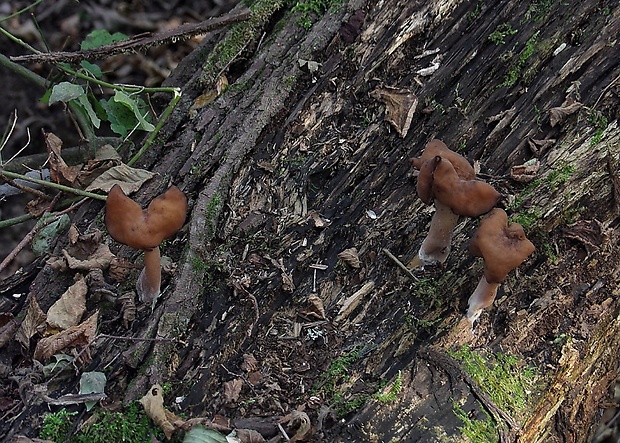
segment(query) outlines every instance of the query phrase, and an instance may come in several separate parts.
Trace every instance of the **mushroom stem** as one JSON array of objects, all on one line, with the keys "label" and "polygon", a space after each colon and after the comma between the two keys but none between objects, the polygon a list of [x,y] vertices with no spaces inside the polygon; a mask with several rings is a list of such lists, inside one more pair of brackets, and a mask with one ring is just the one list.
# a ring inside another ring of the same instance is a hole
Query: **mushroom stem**
[{"label": "mushroom stem", "polygon": [[136,283],[136,288],[140,302],[152,302],[160,295],[161,273],[161,260],[159,247],[156,247],[151,250],[146,250],[144,254],[144,266]]},{"label": "mushroom stem", "polygon": [[444,263],[448,256],[451,248],[451,243],[454,229],[458,221],[458,215],[453,212],[450,208],[437,200],[435,200],[435,206],[436,210],[432,218],[430,228],[426,237],[423,241],[418,254],[419,261],[421,266]]},{"label": "mushroom stem", "polygon": [[473,326],[474,322],[479,318],[484,308],[491,306],[496,296],[497,291],[501,283],[489,283],[483,274],[476,288],[468,300],[468,310],[466,316],[472,325]]}]

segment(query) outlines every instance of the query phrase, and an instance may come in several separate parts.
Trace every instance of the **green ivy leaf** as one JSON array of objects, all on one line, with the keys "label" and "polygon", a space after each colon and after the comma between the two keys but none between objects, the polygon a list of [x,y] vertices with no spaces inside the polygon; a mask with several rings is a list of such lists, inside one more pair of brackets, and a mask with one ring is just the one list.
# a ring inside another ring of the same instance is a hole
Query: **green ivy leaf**
[{"label": "green ivy leaf", "polygon": [[201,425],[196,425],[188,432],[186,434],[183,440],[183,443],[228,443],[227,437],[222,434],[216,431],[206,428]]},{"label": "green ivy leaf", "polygon": [[79,85],[68,82],[62,82],[53,86],[51,94],[49,98],[49,103],[50,105],[57,102],[61,102],[66,103],[79,97],[85,95],[85,91],[83,87]]},{"label": "green ivy leaf", "polygon": [[151,132],[155,129],[154,125],[147,121],[145,117],[147,113],[142,111],[137,101],[122,91],[117,90],[114,97],[114,101],[122,104],[129,108],[134,114],[136,118],[140,123],[139,129],[149,132]]},{"label": "green ivy leaf", "polygon": [[103,75],[101,68],[97,65],[85,60],[83,60],[80,64],[81,67],[96,78],[101,79]]},{"label": "green ivy leaf", "polygon": [[78,102],[88,114],[90,120],[94,127],[98,129],[100,126],[101,121],[97,115],[86,95],[82,95],[77,98]]},{"label": "green ivy leaf", "polygon": [[[79,394],[104,393],[106,383],[107,379],[105,374],[101,372],[85,372],[81,375],[80,382],[80,389]],[[96,403],[95,401],[86,401],[85,404],[87,411],[90,411]]]},{"label": "green ivy leaf", "polygon": [[122,33],[118,32],[111,34],[106,30],[95,30],[89,33],[81,44],[81,49],[86,50],[114,43],[120,41],[128,39],[128,36]]},{"label": "green ivy leaf", "polygon": [[114,133],[118,134],[122,137],[126,136],[130,130],[134,128],[138,123],[132,111],[122,104],[116,102],[111,98],[109,99],[101,99],[99,102],[101,106],[105,111],[112,130]]}]

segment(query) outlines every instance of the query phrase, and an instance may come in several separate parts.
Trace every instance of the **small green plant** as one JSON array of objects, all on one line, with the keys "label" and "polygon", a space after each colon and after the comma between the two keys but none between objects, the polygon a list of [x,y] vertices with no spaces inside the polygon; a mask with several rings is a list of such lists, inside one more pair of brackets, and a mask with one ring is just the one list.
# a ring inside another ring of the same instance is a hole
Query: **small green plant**
[{"label": "small green plant", "polygon": [[590,141],[590,146],[594,146],[599,143],[602,139],[603,133],[607,128],[609,123],[607,118],[600,112],[593,109],[588,111],[587,119],[593,126],[595,130],[595,134]]},{"label": "small green plant", "polygon": [[384,403],[389,403],[395,401],[397,397],[400,393],[402,389],[402,375],[401,371],[399,371],[396,378],[389,388],[385,393],[376,394],[375,396],[379,402]]},{"label": "small green plant", "polygon": [[73,421],[72,417],[78,413],[76,412],[70,412],[63,408],[57,412],[49,414],[45,416],[40,434],[41,438],[50,440],[59,443],[64,442],[73,425]]},{"label": "small green plant", "polygon": [[523,50],[519,54],[514,66],[509,71],[506,75],[503,82],[499,87],[512,86],[516,84],[527,61],[537,50],[537,42],[540,31],[536,31],[527,41]]},{"label": "small green plant", "polygon": [[511,24],[504,22],[496,27],[496,29],[489,35],[488,39],[496,45],[500,45],[505,44],[505,37],[516,34],[518,30],[512,28]]},{"label": "small green plant", "polygon": [[453,413],[464,423],[459,428],[463,435],[468,438],[470,442],[481,443],[497,443],[499,439],[498,437],[497,426],[496,422],[490,417],[486,413],[480,406],[480,410],[485,414],[485,419],[481,420],[471,418],[467,412],[456,402],[453,402]]},{"label": "small green plant", "polygon": [[530,4],[525,14],[525,20],[532,20],[535,22],[541,21],[550,11],[555,1],[556,0],[533,0]]}]

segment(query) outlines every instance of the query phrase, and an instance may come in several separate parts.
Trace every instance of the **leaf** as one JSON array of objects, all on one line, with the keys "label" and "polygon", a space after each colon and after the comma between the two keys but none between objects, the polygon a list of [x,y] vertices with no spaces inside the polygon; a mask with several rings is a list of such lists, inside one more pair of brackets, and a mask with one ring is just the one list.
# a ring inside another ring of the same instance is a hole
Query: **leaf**
[{"label": "leaf", "polygon": [[98,129],[100,126],[101,121],[97,115],[90,102],[86,94],[85,94],[78,97],[77,100],[78,102],[87,113],[90,120],[94,127]]},{"label": "leaf", "polygon": [[128,36],[122,33],[118,32],[111,34],[105,29],[101,29],[99,30],[95,30],[88,34],[80,46],[81,50],[87,50],[121,41],[128,39]]},{"label": "leaf", "polygon": [[115,102],[124,104],[126,106],[133,112],[136,118],[140,123],[140,128],[148,132],[154,131],[155,127],[145,119],[146,112],[141,110],[139,106],[137,101],[122,91],[117,90],[113,98]]},{"label": "leaf", "polygon": [[47,315],[47,322],[52,328],[61,329],[67,329],[72,326],[78,325],[86,309],[86,296],[88,289],[85,279],[79,275],[79,279],[62,294],[60,298],[49,308]]},{"label": "leaf", "polygon": [[168,439],[171,439],[172,435],[176,429],[173,423],[181,419],[174,414],[164,408],[163,402],[162,389],[161,385],[155,384],[149,390],[139,401],[143,406],[147,415],[153,420],[155,424],[161,428]]},{"label": "leaf", "polygon": [[[41,256],[50,253],[52,248],[52,243],[60,232],[66,230],[70,223],[70,217],[66,213],[57,218],[58,219],[37,231],[32,241],[32,251],[37,256]],[[38,222],[37,227],[50,219],[58,216],[54,214],[44,214]]]},{"label": "leaf", "polygon": [[57,102],[61,102],[66,103],[79,97],[85,95],[85,91],[81,85],[74,84],[69,82],[61,82],[61,83],[54,85],[49,99],[49,103],[50,105]]},{"label": "leaf", "polygon": [[[107,380],[105,374],[101,372],[85,372],[81,375],[80,382],[80,387],[79,394],[104,393]],[[95,401],[86,401],[85,404],[87,410],[89,412],[96,403]]]},{"label": "leaf", "polygon": [[90,62],[86,60],[82,60],[80,64],[81,67],[96,78],[101,79],[103,75],[101,68],[97,65]]},{"label": "leaf", "polygon": [[402,89],[390,87],[383,87],[373,90],[370,94],[371,97],[384,103],[386,107],[385,116],[385,120],[392,124],[400,136],[404,138],[407,134],[411,124],[413,116],[418,104],[418,99],[415,94],[407,89]]},{"label": "leaf", "polygon": [[36,299],[33,295],[30,299],[26,315],[15,336],[16,340],[24,346],[24,348],[29,349],[30,345],[30,339],[36,334],[44,331],[46,328],[45,322],[46,318],[46,314],[41,309]]},{"label": "leaf", "polygon": [[353,268],[360,268],[361,264],[359,258],[358,252],[356,248],[349,248],[344,250],[337,255],[339,259]]},{"label": "leaf", "polygon": [[186,434],[183,440],[183,443],[228,443],[227,437],[219,432],[206,428],[201,425],[196,425],[188,432]]},{"label": "leaf", "polygon": [[157,174],[143,169],[138,169],[130,167],[124,164],[113,167],[104,172],[85,189],[90,192],[98,190],[108,192],[116,183],[120,186],[124,193],[128,195],[136,191],[141,187],[143,183],[152,178]]},{"label": "leaf", "polygon": [[107,269],[112,261],[116,258],[109,248],[106,244],[100,244],[94,252],[88,257],[84,259],[79,259],[73,256],[65,249],[61,250],[67,262],[68,268],[76,270],[84,270],[89,271],[93,269]]},{"label": "leaf", "polygon": [[41,339],[37,345],[34,354],[35,359],[41,361],[45,361],[62,350],[71,347],[81,347],[89,345],[92,341],[96,333],[98,316],[98,310],[93,315],[79,325],[71,327],[55,335]]},{"label": "leaf", "polygon": [[583,105],[579,102],[571,98],[567,98],[562,104],[561,106],[549,109],[550,122],[550,126],[553,127],[557,124],[561,122],[568,116],[578,111]]},{"label": "leaf", "polygon": [[101,99],[99,103],[104,110],[111,127],[112,131],[121,136],[124,137],[128,134],[129,130],[133,129],[136,125],[138,123],[132,111],[122,104],[116,102],[111,98],[109,99]]},{"label": "leaf", "polygon": [[50,363],[46,365],[42,368],[44,376],[47,378],[55,374],[63,371],[74,359],[72,356],[65,354],[56,354],[52,356],[56,361]]}]

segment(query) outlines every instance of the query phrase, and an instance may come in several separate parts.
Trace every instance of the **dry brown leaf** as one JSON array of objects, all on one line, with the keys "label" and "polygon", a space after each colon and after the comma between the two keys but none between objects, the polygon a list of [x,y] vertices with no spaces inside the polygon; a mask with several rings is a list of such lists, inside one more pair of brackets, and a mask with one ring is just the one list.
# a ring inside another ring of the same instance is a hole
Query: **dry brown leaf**
[{"label": "dry brown leaf", "polygon": [[22,321],[21,319],[15,319],[12,314],[2,314],[4,320],[0,329],[0,349],[10,342],[14,337]]},{"label": "dry brown leaf", "polygon": [[47,315],[47,322],[52,328],[67,329],[72,326],[78,325],[86,309],[86,295],[88,291],[88,287],[84,278],[78,274],[76,282],[65,291],[61,296],[49,309]]},{"label": "dry brown leaf", "polygon": [[223,384],[223,399],[224,405],[231,407],[235,405],[239,398],[243,384],[242,378],[235,378],[235,379],[228,381]]},{"label": "dry brown leaf", "polygon": [[129,329],[134,320],[135,320],[137,311],[135,301],[136,296],[135,292],[131,291],[124,294],[118,297],[117,301],[120,305],[122,321],[125,329]]},{"label": "dry brown leaf", "polygon": [[359,258],[358,252],[356,248],[349,248],[344,250],[338,254],[338,258],[353,268],[360,268],[361,264]]},{"label": "dry brown leaf", "polygon": [[309,417],[306,413],[301,411],[294,410],[278,421],[281,423],[289,423],[289,429],[297,429],[294,435],[290,438],[289,442],[295,442],[304,440],[308,435],[311,430],[311,422]]},{"label": "dry brown leaf", "polygon": [[556,139],[544,139],[540,140],[538,139],[528,138],[527,140],[529,148],[536,157],[540,157],[546,150],[556,142]]},{"label": "dry brown leaf", "polygon": [[51,203],[47,200],[38,197],[32,200],[31,200],[26,203],[26,210],[29,214],[35,218],[38,218],[49,209]]},{"label": "dry brown leaf", "polygon": [[321,229],[327,227],[330,223],[331,225],[331,221],[328,219],[323,218],[317,211],[309,211],[308,216],[312,221],[314,225],[314,227]]},{"label": "dry brown leaf", "polygon": [[54,134],[50,132],[51,133],[44,133],[46,146],[49,155],[50,173],[52,181],[66,185],[70,185],[74,183],[79,174],[81,169],[81,165],[71,166],[67,165],[61,155],[62,140]]},{"label": "dry brown leaf", "polygon": [[103,173],[92,182],[86,189],[90,192],[98,190],[109,192],[114,185],[118,184],[126,195],[128,195],[136,191],[147,181],[155,176],[155,173],[142,169],[132,168],[124,164],[112,167]]},{"label": "dry brown leaf", "polygon": [[258,368],[258,362],[256,358],[251,354],[243,354],[243,361],[240,367],[243,371],[248,372],[252,372],[257,370]]},{"label": "dry brown leaf", "polygon": [[549,109],[550,122],[550,126],[553,127],[557,124],[561,122],[564,118],[578,111],[582,106],[582,104],[570,97],[568,97],[561,106]]},{"label": "dry brown leaf", "polygon": [[95,313],[82,323],[76,326],[73,326],[55,335],[41,339],[38,343],[34,353],[34,359],[41,361],[45,361],[55,354],[66,348],[73,347],[83,347],[89,345],[95,336],[97,327],[98,311],[95,311]]},{"label": "dry brown leaf", "polygon": [[538,172],[540,169],[540,162],[536,160],[536,161],[532,163],[528,163],[512,167],[510,173],[511,178],[516,181],[526,183],[533,181],[537,176]]},{"label": "dry brown leaf", "polygon": [[40,308],[35,296],[31,296],[25,318],[18,329],[15,337],[18,342],[21,343],[24,348],[29,349],[30,345],[30,340],[35,334],[43,332],[46,328],[46,315]]},{"label": "dry brown leaf", "polygon": [[152,419],[155,424],[161,428],[167,438],[170,439],[175,431],[177,429],[173,423],[183,424],[183,420],[179,417],[164,408],[163,402],[162,389],[161,385],[155,384],[149,390],[139,401],[143,406],[147,415]]},{"label": "dry brown leaf", "polygon": [[326,319],[324,305],[322,299],[315,294],[313,294],[308,297],[308,308],[303,310],[301,313],[309,317],[313,317],[322,320]]},{"label": "dry brown leaf", "polygon": [[263,443],[266,441],[262,435],[258,431],[251,429],[236,429],[236,434],[241,443]]},{"label": "dry brown leaf", "polygon": [[79,270],[84,270],[89,271],[93,269],[107,269],[115,256],[106,244],[100,244],[96,250],[87,259],[81,260],[71,256],[66,249],[62,250],[64,256],[70,269]]},{"label": "dry brown leaf", "polygon": [[398,133],[402,138],[406,137],[411,124],[412,119],[416,109],[418,102],[417,96],[408,90],[390,87],[381,87],[374,90],[370,93],[371,97],[384,103],[386,106],[385,120],[392,124]]},{"label": "dry brown leaf", "polygon": [[128,277],[132,270],[136,268],[136,265],[127,259],[123,258],[115,257],[111,262],[108,270],[108,274],[110,279],[116,282],[121,282],[125,281]]}]

